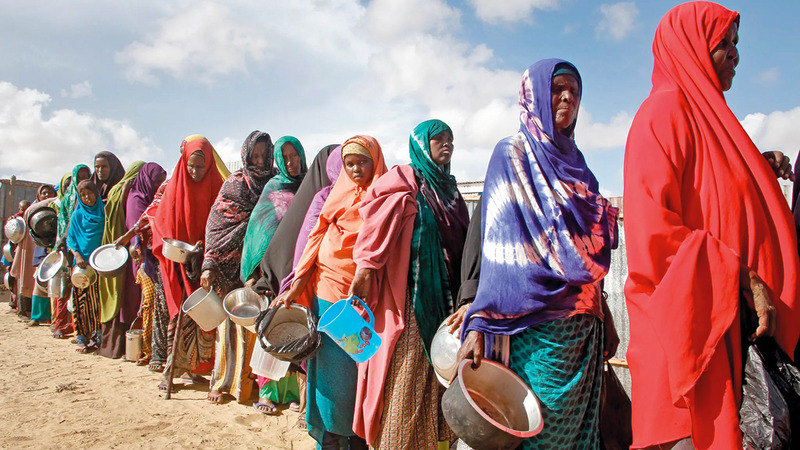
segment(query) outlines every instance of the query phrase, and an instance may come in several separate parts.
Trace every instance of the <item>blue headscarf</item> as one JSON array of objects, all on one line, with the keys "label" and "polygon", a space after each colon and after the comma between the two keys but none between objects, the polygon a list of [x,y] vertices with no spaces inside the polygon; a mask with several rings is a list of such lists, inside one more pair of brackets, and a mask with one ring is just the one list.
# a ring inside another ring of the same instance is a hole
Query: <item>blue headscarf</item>
[{"label": "blue headscarf", "polygon": [[561,68],[571,69],[580,86],[581,80],[576,67],[563,60],[549,59],[536,62],[524,73],[520,94],[520,133],[498,143],[490,160],[485,180],[482,213],[483,244],[480,279],[476,298],[468,312],[463,334],[471,330],[508,335],[517,333],[539,324],[566,317],[574,310],[581,285],[598,282],[605,276],[610,264],[611,249],[616,246],[616,225],[617,209],[599,194],[598,183],[572,138],[574,123],[567,128],[567,134],[556,132],[552,117],[551,85],[555,72]]},{"label": "blue headscarf", "polygon": [[78,252],[87,261],[92,252],[101,245],[103,236],[105,217],[104,205],[100,197],[100,192],[96,185],[89,180],[84,180],[78,185],[77,190],[78,194],[84,189],[90,189],[94,191],[97,197],[96,203],[92,206],[87,206],[78,195],[79,200],[72,215],[68,232],[67,243],[68,248]]}]

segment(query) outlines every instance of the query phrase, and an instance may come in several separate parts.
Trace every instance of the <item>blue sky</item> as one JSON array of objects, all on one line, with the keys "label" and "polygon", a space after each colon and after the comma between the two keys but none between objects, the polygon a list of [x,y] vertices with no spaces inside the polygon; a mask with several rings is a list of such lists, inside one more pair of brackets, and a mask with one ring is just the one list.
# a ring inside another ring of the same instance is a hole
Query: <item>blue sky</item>
[{"label": "blue sky", "polygon": [[[522,72],[539,58],[560,57],[574,62],[583,75],[584,91],[576,138],[607,195],[621,195],[624,144],[630,121],[650,88],[652,34],[660,18],[676,1],[601,2],[578,0],[469,0],[451,3],[441,0],[193,1],[168,2],[0,1],[0,168],[0,176],[55,182],[77,162],[91,164],[93,155],[102,150],[114,150],[126,165],[137,159],[160,162],[168,171],[174,167],[182,138],[196,132],[207,136],[226,161],[238,161],[242,140],[254,129],[266,130],[274,139],[287,134],[298,136],[311,157],[325,144],[341,142],[355,133],[373,134],[382,144],[389,164],[408,162],[407,135],[418,122],[434,117],[447,121],[454,129],[456,149],[452,170],[460,181],[481,180],[494,143],[517,130],[517,95]],[[800,94],[793,83],[800,72],[799,29],[800,1],[729,1],[722,4],[741,13],[740,63],[728,103],[762,150],[782,150],[795,158],[800,138]]]}]

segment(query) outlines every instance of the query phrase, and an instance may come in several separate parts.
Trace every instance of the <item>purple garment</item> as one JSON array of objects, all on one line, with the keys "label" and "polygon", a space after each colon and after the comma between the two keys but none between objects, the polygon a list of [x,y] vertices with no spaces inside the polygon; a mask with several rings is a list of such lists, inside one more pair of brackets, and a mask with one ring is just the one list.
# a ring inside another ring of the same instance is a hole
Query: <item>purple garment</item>
[{"label": "purple garment", "polygon": [[[141,216],[152,201],[163,177],[166,177],[166,172],[159,164],[150,162],[143,165],[131,184],[127,198],[125,211],[126,211],[125,223],[128,230],[132,228],[138,221]],[[141,246],[142,260],[142,267],[145,272],[152,280],[156,279],[154,260],[155,260],[151,250],[147,249]],[[134,280],[138,268],[135,264],[131,264]],[[132,275],[128,274],[128,278]]]},{"label": "purple garment", "polygon": [[493,334],[511,335],[543,323],[566,317],[574,310],[582,285],[599,282],[606,274],[610,265],[611,249],[616,246],[616,225],[617,209],[599,194],[598,183],[572,138],[556,132],[552,119],[551,84],[554,71],[562,64],[578,72],[570,63],[550,58],[534,64],[525,72],[520,93],[520,133],[498,143],[490,160],[485,180],[482,210],[483,243],[480,279],[475,300],[467,313],[463,336],[471,329]]}]

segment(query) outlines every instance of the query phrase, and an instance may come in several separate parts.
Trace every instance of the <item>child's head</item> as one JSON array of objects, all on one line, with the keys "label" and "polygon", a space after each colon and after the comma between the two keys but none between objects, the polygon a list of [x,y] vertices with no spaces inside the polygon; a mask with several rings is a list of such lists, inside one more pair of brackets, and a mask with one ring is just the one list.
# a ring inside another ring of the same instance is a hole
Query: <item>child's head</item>
[{"label": "child's head", "polygon": [[95,205],[99,197],[99,191],[96,185],[92,181],[88,180],[83,180],[78,185],[78,190],[79,196],[81,200],[85,205],[90,207]]}]

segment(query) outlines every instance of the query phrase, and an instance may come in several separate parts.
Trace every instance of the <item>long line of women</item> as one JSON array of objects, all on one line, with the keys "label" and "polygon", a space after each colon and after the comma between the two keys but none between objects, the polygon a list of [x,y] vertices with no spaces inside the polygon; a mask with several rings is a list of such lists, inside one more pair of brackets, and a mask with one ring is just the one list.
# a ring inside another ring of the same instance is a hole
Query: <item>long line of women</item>
[{"label": "long line of women", "polygon": [[[308,167],[301,141],[288,135],[273,143],[269,134],[255,130],[243,141],[241,169],[229,174],[205,136],[187,136],[170,179],[158,164],[135,162],[126,171],[113,153],[98,153],[93,171],[79,163],[58,185],[58,249],[67,249],[80,267],[101,243],[128,245],[134,261],[124,275],[72,292],[73,313],[66,312],[67,298],[54,298],[53,333],[58,339],[74,333],[78,350],[115,358],[124,354],[124,332],[141,316],[147,339],[139,363],[166,374],[199,383],[210,370],[209,403],[231,397],[244,404],[257,396],[256,410],[275,415],[277,404],[304,401],[305,427],[322,448],[433,449],[456,441],[439,407],[443,390],[430,362],[431,339],[444,320],[461,333],[460,359],[493,359],[504,363],[533,389],[541,404],[545,426],[540,434],[523,442],[523,448],[600,448],[599,425],[603,362],[615,354],[618,340],[602,286],[617,239],[618,210],[600,195],[598,183],[573,139],[584,84],[576,66],[566,61],[550,58],[531,65],[522,77],[518,134],[499,141],[489,161],[481,205],[471,217],[450,170],[454,138],[451,128],[441,120],[424,120],[409,135],[410,164],[387,168],[377,139],[361,134],[320,150]],[[627,358],[632,376],[633,448],[740,448],[750,439],[740,429],[738,407],[742,400],[742,350],[748,341],[772,336],[786,353],[793,355],[799,332],[797,232],[776,178],[794,179],[787,157],[779,152],[760,153],[726,104],[723,92],[730,89],[738,60],[739,14],[710,2],[689,2],[670,10],[655,30],[653,89],[634,119],[625,153],[625,227],[629,275],[626,288],[631,334]],[[188,318],[182,322],[177,348],[172,349],[178,311],[187,294],[201,287],[221,295],[248,285],[277,304],[301,303],[320,316],[337,300],[359,295],[375,314],[375,329],[383,341],[375,357],[358,364],[325,335],[316,355],[287,379],[271,380],[253,376],[248,363],[257,338],[229,319],[209,334]],[[181,265],[162,257],[163,237],[204,246],[202,257]],[[13,262],[21,296],[30,295],[31,243],[21,244]],[[34,291],[35,321],[45,320],[41,297]],[[41,188],[37,204],[53,202],[53,189]],[[754,309],[753,327],[739,319]]]}]

